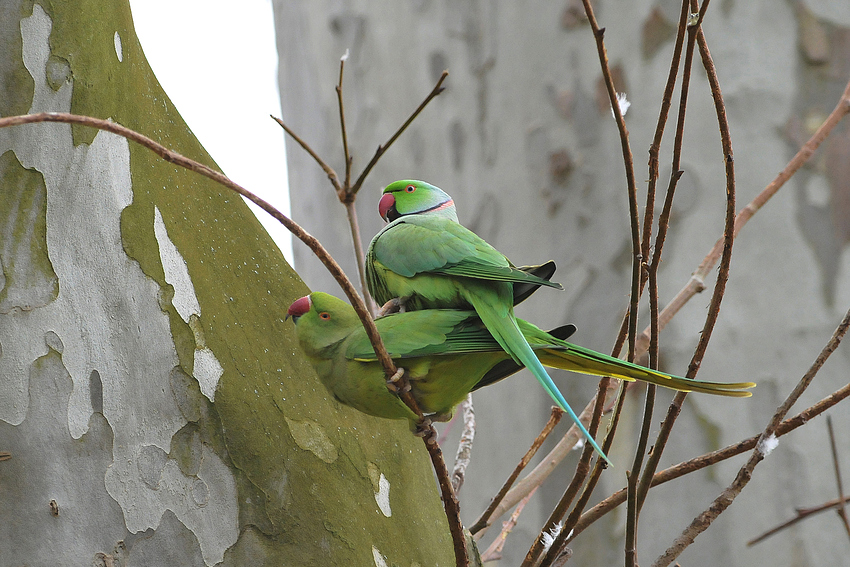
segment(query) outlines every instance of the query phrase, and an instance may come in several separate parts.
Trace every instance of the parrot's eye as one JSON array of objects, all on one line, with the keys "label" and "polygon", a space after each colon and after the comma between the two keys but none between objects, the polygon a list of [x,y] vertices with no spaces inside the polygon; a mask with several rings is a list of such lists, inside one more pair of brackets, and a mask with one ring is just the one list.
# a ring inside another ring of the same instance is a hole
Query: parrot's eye
[{"label": "parrot's eye", "polygon": [[408,185],[405,189],[406,192],[408,193],[412,193],[415,191],[416,187],[413,185]]},{"label": "parrot's eye", "polygon": [[321,312],[320,314],[319,312],[319,317],[323,320],[329,320],[331,319],[331,315],[327,312]]}]

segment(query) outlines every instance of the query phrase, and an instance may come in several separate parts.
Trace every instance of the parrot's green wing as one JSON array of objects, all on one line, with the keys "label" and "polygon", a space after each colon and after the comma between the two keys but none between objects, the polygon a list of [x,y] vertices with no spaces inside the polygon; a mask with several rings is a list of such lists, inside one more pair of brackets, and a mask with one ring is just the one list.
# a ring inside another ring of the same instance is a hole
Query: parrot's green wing
[{"label": "parrot's green wing", "polygon": [[[439,351],[447,336],[461,327],[462,322],[476,316],[474,312],[451,310],[429,310],[396,314],[377,319],[375,322],[385,347],[392,358],[401,358],[415,356],[421,356],[420,351]],[[376,360],[373,348],[364,330],[360,328],[355,331],[348,341],[345,355],[349,360],[369,361]]]},{"label": "parrot's green wing", "polygon": [[507,258],[479,237],[461,225],[448,219],[426,215],[409,215],[395,221],[383,229],[370,248],[372,259],[398,275],[409,278],[421,273],[429,273],[508,282],[523,282],[563,289],[560,285],[511,265]]}]

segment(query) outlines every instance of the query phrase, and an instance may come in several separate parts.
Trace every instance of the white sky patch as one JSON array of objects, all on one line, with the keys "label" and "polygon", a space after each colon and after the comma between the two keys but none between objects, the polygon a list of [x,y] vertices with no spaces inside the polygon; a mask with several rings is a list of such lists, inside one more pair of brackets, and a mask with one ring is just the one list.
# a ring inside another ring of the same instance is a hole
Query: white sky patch
[{"label": "white sky patch", "polygon": [[774,433],[769,436],[759,441],[758,446],[758,450],[766,457],[778,446],[779,442]]},{"label": "white sky patch", "polygon": [[376,547],[372,546],[373,559],[375,563],[376,567],[389,567],[384,557],[381,553]]},{"label": "white sky patch", "polygon": [[123,62],[123,54],[122,41],[120,36],[117,30],[114,34],[114,44],[117,57],[119,62]]},{"label": "white sky patch", "polygon": [[159,247],[161,261],[165,276],[166,282],[172,285],[174,289],[173,305],[183,320],[188,323],[191,315],[196,314],[200,316],[201,312],[188,271],[185,261],[169,237],[159,208],[155,206],[154,231]]},{"label": "white sky patch", "polygon": [[[135,29],[146,57],[164,90],[198,139],[226,174],[288,215],[290,211],[284,144],[285,133],[268,115],[280,115],[281,110],[277,78],[278,61],[271,0],[130,0]],[[290,263],[292,263],[292,235],[276,220],[250,202],[250,206]]]},{"label": "white sky patch", "polygon": [[390,506],[389,491],[390,493],[390,484],[382,472],[379,479],[379,490],[375,494],[376,503],[385,517],[391,517],[392,514]]}]

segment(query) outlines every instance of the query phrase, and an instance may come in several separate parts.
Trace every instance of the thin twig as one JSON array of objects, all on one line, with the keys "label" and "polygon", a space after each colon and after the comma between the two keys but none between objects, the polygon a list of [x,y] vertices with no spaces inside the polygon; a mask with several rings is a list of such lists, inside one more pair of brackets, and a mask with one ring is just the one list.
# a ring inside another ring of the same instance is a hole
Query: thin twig
[{"label": "thin twig", "polygon": [[[655,474],[650,485],[654,487],[679,478],[749,451],[755,447],[761,435],[757,435],[718,450],[699,456],[668,468]],[[779,438],[793,431],[844,400],[850,397],[850,384],[848,384],[791,418],[784,421],[777,427],[775,434]],[[602,501],[583,514],[575,529],[574,538],[591,524],[626,501],[626,489],[623,488]]]},{"label": "thin twig", "polygon": [[[715,68],[709,52],[701,26],[701,22],[710,0],[705,0],[700,11],[700,16],[694,26],[697,34],[697,42],[702,60],[708,79],[717,117],[726,172],[726,211],[722,257],[704,326],[686,374],[686,378],[695,378],[699,369],[717,320],[729,275],[732,248],[734,239],[735,205],[735,181],[734,160],[731,139],[725,106]],[[677,393],[659,432],[645,469],[642,474],[638,492],[638,504],[644,500],[674,422],[678,416],[687,393]]]},{"label": "thin twig", "polygon": [[344,191],[336,172],[315,152],[309,144],[302,139],[279,118],[272,115],[269,116],[278,123],[284,130],[288,134],[309,154],[326,173],[340,199]]},{"label": "thin twig", "polygon": [[492,500],[487,508],[469,529],[471,534],[476,535],[484,528],[489,526],[491,517],[496,509],[524,468],[525,468],[559,422],[564,412],[559,407],[553,406],[549,419],[541,431],[531,445],[497,494]]},{"label": "thin twig", "polygon": [[[589,477],[581,495],[564,523],[563,527],[550,546],[539,567],[555,567],[561,563],[564,554],[567,550],[567,543],[601,476],[608,463],[603,460],[597,459],[593,470]],[[621,385],[614,414],[607,434],[602,445],[604,452],[610,451],[616,432],[625,399],[625,389]],[[597,395],[597,400],[603,400],[602,390],[608,387],[603,383],[611,378],[604,378],[600,382],[599,391]],[[602,401],[598,401],[597,406],[604,405]]]},{"label": "thin twig", "polygon": [[[340,59],[339,78],[338,84],[335,89],[337,94],[343,150],[345,163],[345,174],[343,186],[347,194],[350,186],[350,179],[352,160],[349,150],[347,135],[342,89],[343,81],[344,65],[349,53],[347,49],[346,52]],[[351,198],[351,203],[353,203],[353,198]]]},{"label": "thin twig", "polygon": [[[750,202],[736,215],[734,232],[735,237],[743,227],[811,157],[824,140],[828,137],[837,124],[850,112],[850,82],[848,82],[842,95],[833,110],[807,142],[800,149],[775,178]],[[685,285],[662,311],[658,318],[662,329],[690,299],[705,288],[704,281],[721,256],[723,247],[722,237],[715,244]],[[650,339],[649,329],[646,329],[639,338],[638,353],[646,349]]]},{"label": "thin twig", "polygon": [[374,156],[367,165],[351,188],[351,193],[356,194],[360,189],[366,177],[379,159],[422,111],[428,104],[431,100],[443,92],[444,88],[442,84],[448,76],[448,71],[444,70],[433,89],[411,115],[385,144],[379,145]]},{"label": "thin twig", "polygon": [[836,506],[837,513],[841,520],[847,534],[850,538],[850,524],[846,512],[846,498],[843,486],[842,476],[840,468],[840,463],[831,416],[826,417],[831,451],[836,479],[837,490],[839,498],[840,504]]},{"label": "thin twig", "polygon": [[[769,184],[747,205],[738,214],[735,221],[735,236],[742,228],[812,156],[817,149],[846,115],[850,114],[850,82],[848,82],[834,109],[812,136]],[[498,518],[515,505],[534,487],[542,483],[570,451],[579,437],[577,429],[571,429],[540,463],[508,493],[499,508],[494,512],[493,517]],[[722,253],[724,240],[722,236],[715,244],[713,249],[707,254],[686,284],[659,314],[659,330],[664,329],[677,313],[692,297],[705,289],[704,281],[708,274],[718,261]],[[637,345],[638,357],[647,351],[650,342],[651,330],[648,326],[639,337]],[[594,406],[596,400],[591,400],[582,411],[581,417],[588,415]],[[615,355],[620,349],[614,348]]]},{"label": "thin twig", "polygon": [[502,530],[487,549],[481,556],[482,563],[486,563],[492,561],[499,561],[502,557],[502,551],[506,541],[507,537],[515,526],[525,506],[538,488],[536,487],[520,501],[515,510],[507,521],[503,522]]},{"label": "thin twig", "polygon": [[453,468],[451,475],[451,480],[453,491],[457,494],[464,482],[466,470],[470,461],[471,452],[475,434],[475,415],[470,392],[456,411],[460,412],[463,417],[463,428],[457,451]]},{"label": "thin twig", "polygon": [[831,500],[817,506],[809,508],[797,508],[795,517],[780,524],[757,537],[747,542],[747,546],[752,546],[785,529],[809,517],[825,511],[831,510],[843,505],[847,500],[847,496]]},{"label": "thin twig", "polygon": [[370,313],[374,317],[377,313],[377,308],[374,301],[369,292],[367,281],[365,275],[365,258],[356,210],[355,201],[344,203],[348,218],[351,233],[359,279],[364,300]]},{"label": "thin twig", "polygon": [[[340,267],[318,240],[270,204],[231,180],[223,174],[205,165],[166,148],[157,142],[135,131],[113,122],[92,117],[63,113],[46,112],[35,114],[0,118],[0,128],[17,125],[50,122],[77,124],[92,127],[122,136],[154,152],[166,161],[187,169],[210,179],[250,200],[280,222],[295,236],[304,242],[316,255],[334,277],[347,296],[362,322],[375,351],[376,356],[383,367],[388,379],[395,375],[396,369],[384,346],[373,320],[364,303]],[[458,502],[452,491],[447,469],[439,446],[431,440],[436,439],[436,431],[429,424],[430,432],[423,437],[437,475],[443,496],[444,506],[453,540],[458,567],[468,565],[468,557],[460,519]],[[400,397],[421,419],[422,413],[410,392],[402,387]]]},{"label": "thin twig", "polygon": [[714,500],[710,507],[697,516],[667,550],[653,563],[653,567],[665,567],[671,563],[694,541],[697,536],[707,529],[716,518],[729,507],[750,480],[754,469],[772,449],[771,441],[775,442],[777,429],[787,413],[807,388],[831,354],[835,351],[850,326],[850,310],[848,310],[840,324],[809,369],[783,403],[778,408],[762,433],[748,461],[742,466],[733,482]]}]

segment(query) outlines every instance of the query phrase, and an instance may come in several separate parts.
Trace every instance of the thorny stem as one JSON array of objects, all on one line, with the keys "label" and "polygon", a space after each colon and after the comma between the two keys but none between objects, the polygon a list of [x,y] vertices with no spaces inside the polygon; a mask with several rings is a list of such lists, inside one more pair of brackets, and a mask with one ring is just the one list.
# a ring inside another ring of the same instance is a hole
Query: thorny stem
[{"label": "thorny stem", "polygon": [[525,468],[559,422],[564,412],[560,408],[553,406],[549,419],[530,447],[515,468],[491,502],[489,506],[469,529],[470,533],[475,535],[484,528],[489,526],[491,517],[502,500],[521,472]]},{"label": "thorny stem", "polygon": [[695,518],[692,522],[664,553],[653,563],[653,567],[665,567],[674,561],[695,539],[699,534],[706,530],[717,517],[728,508],[750,480],[754,469],[765,457],[769,450],[765,449],[766,440],[774,438],[778,427],[790,409],[808,387],[823,365],[840,344],[850,325],[850,310],[848,310],[838,327],[809,369],[783,403],[779,406],[760,436],[750,457],[744,466],[742,466],[733,482],[715,499],[711,506]]},{"label": "thorny stem", "polygon": [[[363,301],[340,267],[318,240],[266,201],[231,180],[223,174],[207,166],[171,150],[144,135],[116,123],[96,118],[66,113],[43,112],[35,114],[0,118],[0,129],[11,126],[47,122],[55,122],[77,124],[92,127],[122,136],[154,152],[164,160],[199,174],[247,198],[280,222],[295,236],[307,245],[327,268],[343,290],[357,313],[373,346],[376,356],[384,369],[386,376],[390,379],[396,372],[396,368],[385,347],[372,318]],[[436,432],[430,424],[431,431],[424,437],[443,495],[444,505],[453,541],[458,566],[468,566],[468,557],[460,519],[458,502],[451,488],[447,469],[438,444],[427,440],[436,438]],[[401,398],[421,419],[423,415],[412,395],[402,387]]]}]

